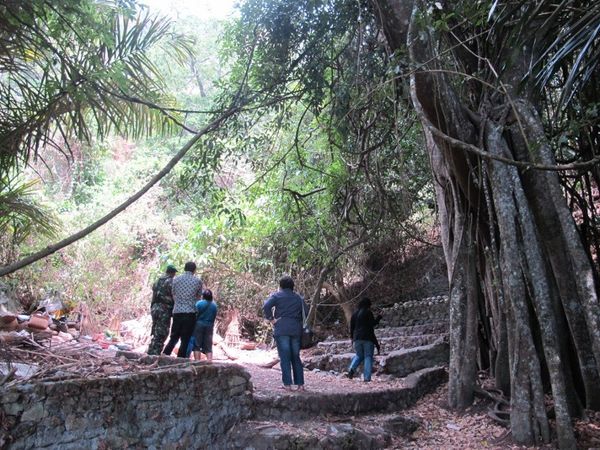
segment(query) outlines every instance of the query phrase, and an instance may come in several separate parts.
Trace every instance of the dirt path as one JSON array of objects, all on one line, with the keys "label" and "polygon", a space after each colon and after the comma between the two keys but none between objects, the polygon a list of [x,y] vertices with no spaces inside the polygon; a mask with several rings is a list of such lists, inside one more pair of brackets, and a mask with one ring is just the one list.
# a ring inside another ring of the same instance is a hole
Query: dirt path
[{"label": "dirt path", "polygon": [[[444,384],[432,393],[424,397],[409,409],[398,412],[403,416],[417,419],[421,424],[418,430],[408,437],[397,437],[389,448],[434,450],[441,449],[523,449],[527,448],[554,449],[555,445],[536,447],[523,447],[514,443],[507,429],[497,424],[486,414],[491,405],[487,400],[476,399],[475,403],[462,414],[447,408],[447,384]],[[255,392],[265,395],[279,394],[292,396],[318,393],[378,391],[392,387],[403,387],[403,379],[374,376],[372,382],[366,384],[359,379],[350,380],[339,374],[314,371],[305,371],[305,382],[307,393],[297,392],[288,392],[281,389],[281,375],[278,364],[271,369],[263,368],[256,365],[271,360],[276,356],[275,352],[244,352],[236,362],[243,365],[250,373]],[[600,413],[589,412],[587,420],[578,420],[575,426],[580,448],[600,448]],[[376,415],[348,418],[351,420],[374,423],[380,418]],[[327,417],[314,422],[328,422]]]},{"label": "dirt path", "polygon": [[[404,387],[403,380],[378,377],[373,377],[372,381],[368,383],[363,382],[359,377],[351,380],[346,378],[340,374],[334,374],[327,372],[304,371],[306,393],[351,392],[366,392],[386,389],[391,387],[398,388]],[[272,369],[265,369],[252,364],[244,364],[245,368],[249,371],[252,377],[252,381],[255,391],[262,392],[273,392],[292,395],[302,395],[302,392],[289,392],[282,389],[281,373],[278,364]]]}]

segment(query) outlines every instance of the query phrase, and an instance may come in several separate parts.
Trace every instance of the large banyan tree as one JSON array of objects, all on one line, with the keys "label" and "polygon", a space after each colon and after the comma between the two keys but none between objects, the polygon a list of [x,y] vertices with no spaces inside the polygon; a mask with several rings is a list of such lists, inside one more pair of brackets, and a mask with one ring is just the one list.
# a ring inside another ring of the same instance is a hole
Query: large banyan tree
[{"label": "large banyan tree", "polygon": [[[489,370],[499,388],[510,400],[510,428],[515,441],[532,445],[551,440],[549,417],[555,416],[558,442],[563,449],[576,446],[571,419],[587,408],[600,409],[600,317],[597,260],[599,245],[597,207],[600,174],[598,101],[600,5],[591,1],[472,1],[380,0],[346,1],[271,0],[245,2],[240,23],[248,24],[245,49],[260,70],[248,72],[255,82],[271,86],[293,86],[302,102],[313,102],[315,114],[328,113],[349,118],[369,98],[392,85],[396,113],[409,110],[422,125],[434,181],[442,239],[450,281],[451,315],[450,405],[461,409],[473,402],[478,370]],[[370,51],[386,52],[387,82],[369,83],[369,67],[363,63]],[[351,71],[358,82],[346,83],[340,75]],[[338,112],[345,98],[347,110]]]},{"label": "large banyan tree", "polygon": [[409,76],[409,96],[424,129],[433,175],[450,284],[451,316],[450,405],[463,408],[472,402],[478,368],[490,368],[498,387],[511,397],[510,427],[515,440],[525,443],[548,442],[550,435],[544,393],[551,390],[559,445],[565,449],[575,445],[571,419],[584,408],[600,408],[600,329],[596,266],[597,227],[593,193],[598,187],[598,72],[600,9],[597,3],[570,1],[493,2],[441,2],[374,0],[374,9],[392,51],[396,52]]},{"label": "large banyan tree", "polygon": [[[599,9],[590,2],[516,2],[432,4],[419,1],[375,1],[375,7],[391,49],[403,53],[411,100],[423,126],[435,181],[443,243],[450,281],[451,358],[450,363],[450,405],[463,408],[472,401],[478,366],[491,369],[498,385],[511,399],[511,432],[518,442],[529,443],[548,442],[550,435],[544,393],[549,388],[553,397],[559,446],[574,447],[571,419],[584,408],[600,408],[600,340],[597,274],[594,264],[596,238],[593,193],[597,186],[598,119],[594,107],[597,98]],[[572,215],[575,204],[580,214],[580,228]]]}]

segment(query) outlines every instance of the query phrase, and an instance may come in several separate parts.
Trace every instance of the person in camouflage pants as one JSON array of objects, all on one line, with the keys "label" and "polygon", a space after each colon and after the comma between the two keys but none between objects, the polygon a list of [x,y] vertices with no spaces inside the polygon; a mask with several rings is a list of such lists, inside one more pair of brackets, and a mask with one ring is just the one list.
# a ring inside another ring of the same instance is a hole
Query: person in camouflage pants
[{"label": "person in camouflage pants", "polygon": [[169,334],[172,314],[174,303],[172,293],[172,282],[177,270],[173,265],[168,265],[166,269],[166,273],[157,280],[153,286],[153,294],[151,306],[152,327],[151,334],[152,338],[147,353],[150,355],[160,355],[163,349],[164,344]]}]

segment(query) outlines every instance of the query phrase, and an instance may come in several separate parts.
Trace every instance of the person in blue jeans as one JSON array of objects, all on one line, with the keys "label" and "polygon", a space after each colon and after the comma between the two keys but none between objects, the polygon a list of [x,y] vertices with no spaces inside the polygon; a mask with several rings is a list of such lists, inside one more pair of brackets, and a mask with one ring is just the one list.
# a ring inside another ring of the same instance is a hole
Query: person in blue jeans
[{"label": "person in blue jeans", "polygon": [[378,345],[374,330],[374,327],[378,324],[381,319],[381,314],[376,319],[371,310],[371,300],[365,297],[359,302],[357,311],[351,316],[350,332],[354,348],[356,353],[351,362],[347,375],[348,378],[353,378],[359,365],[364,362],[363,371],[363,380],[370,383],[372,371],[374,350],[375,346]]},{"label": "person in blue jeans", "polygon": [[303,298],[293,291],[294,287],[294,280],[288,276],[283,276],[279,282],[280,290],[269,297],[263,307],[264,317],[275,326],[273,334],[279,355],[282,377],[283,389],[291,391],[292,381],[299,391],[304,391],[304,380],[303,367],[300,357],[300,350],[303,320],[303,308],[306,315],[308,310]]}]

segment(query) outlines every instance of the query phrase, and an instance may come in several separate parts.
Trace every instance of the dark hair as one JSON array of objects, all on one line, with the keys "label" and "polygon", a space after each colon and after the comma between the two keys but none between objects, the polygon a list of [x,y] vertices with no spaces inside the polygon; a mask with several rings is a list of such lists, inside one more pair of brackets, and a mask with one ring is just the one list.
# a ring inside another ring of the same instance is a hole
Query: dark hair
[{"label": "dark hair", "polygon": [[207,289],[203,291],[202,296],[203,299],[208,301],[212,301],[213,299],[213,295],[211,290]]},{"label": "dark hair", "polygon": [[279,281],[279,285],[281,289],[294,289],[294,283],[293,279],[289,276],[283,276]]},{"label": "dark hair", "polygon": [[191,262],[186,262],[184,267],[184,271],[193,272],[195,272],[197,267],[195,263],[190,261]]},{"label": "dark hair", "polygon": [[359,309],[368,308],[370,308],[372,304],[370,299],[366,297],[364,297],[359,301],[358,306]]}]

